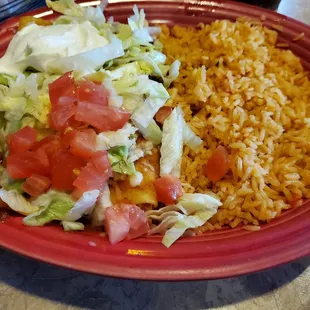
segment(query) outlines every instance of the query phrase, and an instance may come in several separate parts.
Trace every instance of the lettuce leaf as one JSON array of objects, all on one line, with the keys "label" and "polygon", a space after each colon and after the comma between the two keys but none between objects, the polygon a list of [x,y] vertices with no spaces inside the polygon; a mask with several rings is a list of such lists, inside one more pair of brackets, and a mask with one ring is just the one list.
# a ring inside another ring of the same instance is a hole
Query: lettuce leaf
[{"label": "lettuce leaf", "polygon": [[84,12],[82,7],[80,5],[76,4],[74,0],[58,0],[54,1],[50,0],[46,0],[46,5],[54,11],[60,13],[71,16],[83,16]]},{"label": "lettuce leaf", "polygon": [[116,131],[112,131],[102,132],[97,135],[96,146],[96,150],[107,150],[113,147],[117,146],[121,147],[122,146],[127,147],[128,150],[131,147],[135,144],[135,134],[137,130],[137,128],[136,128],[129,123],[127,123],[124,127]]},{"label": "lettuce leaf", "polygon": [[155,145],[159,145],[161,143],[162,139],[162,132],[158,125],[157,124],[153,118],[147,128],[145,128],[142,126],[138,126],[138,128],[140,132],[144,137],[146,139],[150,141]]},{"label": "lettuce leaf", "polygon": [[207,210],[205,211],[200,211],[198,212],[194,215],[188,216],[178,220],[165,234],[163,239],[162,242],[167,248],[171,246],[174,242],[182,236],[187,229],[199,227],[201,226],[210,218],[216,213],[216,210]]},{"label": "lettuce leaf", "polygon": [[122,43],[115,35],[111,35],[110,39],[109,44],[78,54],[72,56],[66,57],[52,61],[48,63],[48,71],[54,73],[62,74],[69,71],[74,71],[83,72],[83,74],[94,72],[94,70],[98,70],[105,63],[110,60],[120,57],[124,54]]},{"label": "lettuce leaf", "polygon": [[79,219],[84,215],[87,215],[91,213],[94,207],[100,192],[98,191],[100,190],[94,190],[83,193],[82,197],[74,204],[73,208],[69,210],[69,211],[63,218],[64,222],[65,221],[73,222]]},{"label": "lettuce leaf", "polygon": [[174,109],[170,115],[165,121],[163,125],[162,145],[160,150],[161,154],[160,163],[160,175],[163,176],[169,174],[178,177],[180,176],[181,168],[181,164],[183,149],[183,118],[177,109]]},{"label": "lettuce leaf", "polygon": [[14,190],[6,190],[2,188],[0,190],[0,199],[6,203],[11,209],[23,215],[29,215],[34,213],[37,212],[38,208],[39,207],[35,206],[26,200],[20,193],[13,189]]},{"label": "lettuce leaf", "polygon": [[85,227],[83,223],[77,222],[65,221],[61,221],[61,225],[63,226],[64,231],[68,232],[69,231],[80,231],[84,230]]},{"label": "lettuce leaf", "polygon": [[195,134],[188,124],[186,122],[184,119],[183,115],[184,115],[181,107],[179,106],[175,109],[177,109],[179,114],[182,115],[183,131],[183,140],[185,145],[190,146],[188,147],[195,151],[196,151],[199,149],[203,142],[201,138]]},{"label": "lettuce leaf", "polygon": [[159,233],[164,235],[162,242],[166,247],[170,247],[174,242],[184,234],[186,230],[199,227],[205,224],[207,220],[211,218],[217,211],[218,207],[222,205],[218,199],[210,195],[196,193],[194,194],[184,194],[181,198],[177,205],[167,206],[158,210],[151,210],[146,212],[147,217],[152,220],[159,222],[159,224],[153,227],[149,232],[149,234],[154,234]]},{"label": "lettuce leaf", "polygon": [[112,168],[113,171],[121,174],[133,175],[136,171],[133,162],[129,161],[128,158],[129,150],[128,152],[128,147],[124,146],[115,146],[117,147],[110,148],[108,151],[108,157],[111,164]]},{"label": "lettuce leaf", "polygon": [[67,202],[73,206],[74,202],[71,196],[65,193],[56,191],[54,190],[49,190],[47,193],[43,194],[32,201],[32,203],[34,206],[43,207],[47,207],[53,202],[58,201],[62,201]]},{"label": "lettuce leaf", "polygon": [[106,208],[111,206],[113,205],[111,201],[110,194],[110,192],[108,184],[106,184],[101,193],[100,199],[99,200],[96,204],[91,215],[91,222],[93,227],[103,226],[103,224],[105,217],[105,212]]},{"label": "lettuce leaf", "polygon": [[23,193],[22,186],[24,182],[20,180],[14,180],[9,177],[7,171],[4,167],[0,166],[0,186],[6,190],[7,191],[14,190],[20,194],[22,194]]},{"label": "lettuce leaf", "polygon": [[29,215],[23,219],[23,223],[28,226],[44,226],[45,224],[50,222],[54,220],[62,221],[65,216],[73,206],[73,203],[67,200],[59,200],[57,201],[53,201],[47,206],[42,207],[36,212],[30,215]]},{"label": "lettuce leaf", "polygon": [[165,98],[148,97],[144,102],[144,103],[139,105],[134,111],[132,114],[131,118],[134,123],[136,126],[144,128],[148,128],[152,121],[155,115],[162,106],[164,106],[167,99]]}]

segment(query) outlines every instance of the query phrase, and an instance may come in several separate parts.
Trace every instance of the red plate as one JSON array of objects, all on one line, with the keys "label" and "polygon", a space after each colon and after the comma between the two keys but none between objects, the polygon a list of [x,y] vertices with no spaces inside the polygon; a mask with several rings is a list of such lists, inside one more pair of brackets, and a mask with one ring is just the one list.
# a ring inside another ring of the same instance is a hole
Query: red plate
[{"label": "red plate", "polygon": [[[106,239],[98,234],[90,232],[76,233],[64,233],[60,227],[51,226],[40,228],[22,226],[22,217],[11,217],[0,225],[0,245],[6,248],[33,258],[57,265],[83,271],[99,274],[127,278],[161,280],[179,280],[210,279],[234,276],[264,269],[294,260],[310,253],[310,202],[298,208],[288,211],[282,216],[269,224],[263,225],[261,231],[251,232],[238,228],[212,232],[199,236],[179,240],[170,249],[166,249],[161,243],[161,237],[157,236],[123,242],[113,246],[108,243]],[[284,26],[284,31],[280,35],[280,41],[290,43],[292,50],[302,59],[306,70],[310,70],[310,27],[294,20],[270,11],[234,2],[213,0],[196,2],[189,1],[185,2],[167,1],[154,2],[138,1],[140,7],[145,9],[148,19],[155,23],[194,25],[200,22],[207,23],[215,19],[229,18],[233,20],[241,15],[259,18],[264,15],[266,19],[265,23],[268,27],[276,23]],[[128,2],[110,4],[105,12],[107,16],[113,15],[118,21],[126,21],[127,17],[132,14],[132,3]],[[0,32],[0,50],[4,51],[14,32],[18,19],[14,18],[2,25]],[[301,32],[305,32],[305,38],[295,43],[290,42]],[[45,13],[49,10],[43,8],[30,13],[33,15]],[[57,15],[49,13],[45,18],[51,19]]]}]

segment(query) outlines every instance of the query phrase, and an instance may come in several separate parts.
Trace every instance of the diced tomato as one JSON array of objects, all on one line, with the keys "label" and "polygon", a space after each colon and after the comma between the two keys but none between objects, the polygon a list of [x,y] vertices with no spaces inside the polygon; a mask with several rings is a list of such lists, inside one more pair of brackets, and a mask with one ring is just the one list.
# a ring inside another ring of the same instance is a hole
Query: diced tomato
[{"label": "diced tomato", "polygon": [[127,204],[119,204],[107,208],[105,214],[104,226],[111,244],[114,244],[121,241],[125,239],[131,239],[136,238],[147,233],[149,226],[147,220],[146,214],[140,208],[135,205]]},{"label": "diced tomato", "polygon": [[61,190],[73,190],[73,183],[76,178],[78,174],[86,164],[84,159],[72,155],[69,151],[65,150],[61,150],[54,156],[52,165],[51,169],[52,185],[53,188]]},{"label": "diced tomato", "polygon": [[112,170],[111,165],[109,160],[107,151],[99,151],[95,152],[90,161],[99,172],[103,174],[106,174],[109,178],[112,177]]},{"label": "diced tomato", "polygon": [[76,92],[78,101],[83,101],[104,106],[108,106],[108,97],[109,93],[108,92],[104,87],[103,85],[99,85],[89,81],[80,81],[76,82]]},{"label": "diced tomato", "polygon": [[183,191],[182,186],[180,180],[176,177],[168,175],[165,175],[154,182],[155,189],[157,197],[157,200],[168,205],[173,204],[183,195]]},{"label": "diced tomato", "polygon": [[21,153],[30,150],[31,148],[34,144],[36,140],[37,136],[37,132],[32,128],[28,126],[27,126],[16,132],[9,137],[9,151],[11,155],[18,153]]},{"label": "diced tomato", "polygon": [[96,143],[96,132],[92,129],[84,129],[86,130],[76,132],[70,143],[70,152],[74,155],[79,157],[86,158],[86,159],[92,156],[92,155],[95,151]]},{"label": "diced tomato", "polygon": [[125,239],[128,234],[130,230],[130,225],[128,221],[121,211],[113,206],[114,207],[108,207],[106,210],[105,214],[104,225],[106,232],[108,235],[109,241],[111,244],[115,244]]},{"label": "diced tomato", "polygon": [[83,194],[83,191],[79,190],[81,189],[75,188],[71,194],[72,197],[77,200],[80,199]]},{"label": "diced tomato", "polygon": [[[129,233],[126,238],[127,239],[134,239],[138,237],[147,233],[149,229],[148,221],[145,212],[141,209],[135,205],[126,205],[127,207],[126,208],[128,213],[130,226],[131,227]],[[124,211],[124,206],[123,209]]]},{"label": "diced tomato", "polygon": [[60,98],[59,102],[53,106],[49,115],[49,123],[51,128],[56,131],[61,130],[68,126],[68,120],[75,114],[77,109],[75,104],[71,101],[66,99],[69,97],[63,97],[61,98]]},{"label": "diced tomato", "polygon": [[222,146],[218,146],[214,153],[212,154],[207,163],[204,167],[203,171],[205,176],[210,180],[214,182],[216,182],[222,179],[227,173],[231,167],[231,163],[227,150]]},{"label": "diced tomato", "polygon": [[40,148],[37,150],[32,152],[37,159],[38,163],[41,165],[42,169],[42,174],[46,175],[49,174],[50,170],[50,161],[47,154],[46,150],[42,148]]},{"label": "diced tomato", "polygon": [[83,192],[92,190],[97,189],[101,190],[105,182],[109,179],[109,175],[108,174],[99,172],[91,162],[89,162],[82,170],[78,176],[73,183],[73,185]]},{"label": "diced tomato", "polygon": [[73,129],[79,130],[86,129],[90,126],[89,125],[82,122],[78,121],[73,117],[75,116],[71,117],[68,121],[68,125]]},{"label": "diced tomato", "polygon": [[7,159],[7,171],[9,176],[13,179],[22,179],[27,178],[34,174],[44,175],[44,176],[48,175],[48,167],[45,165],[49,162],[46,163],[46,157],[42,154],[38,154],[37,152],[27,151],[26,152],[12,155],[9,155]]},{"label": "diced tomato", "polygon": [[73,129],[70,127],[68,127],[61,136],[61,146],[64,148],[69,149],[71,144],[75,137],[77,133],[77,130]]},{"label": "diced tomato", "polygon": [[101,131],[115,131],[122,128],[128,121],[130,117],[130,113],[122,109],[117,108],[108,106],[102,106],[97,104],[93,104],[88,102],[78,102],[77,109],[75,116],[76,120],[84,122],[91,125]]},{"label": "diced tomato", "polygon": [[27,193],[32,196],[37,196],[45,192],[50,187],[51,183],[50,179],[41,175],[33,174],[32,176],[28,177],[22,186],[22,189]]},{"label": "diced tomato", "polygon": [[56,105],[59,101],[60,98],[63,97],[72,98],[70,99],[76,101],[75,87],[73,73],[71,72],[67,72],[59,78],[50,84],[49,85],[49,93],[50,99],[52,106]]},{"label": "diced tomato", "polygon": [[163,124],[167,117],[168,118],[172,112],[172,108],[170,107],[164,106],[163,108],[162,106],[156,114],[155,117],[156,122],[161,123],[159,124]]},{"label": "diced tomato", "polygon": [[35,143],[35,144],[32,148],[32,150],[40,150],[38,149],[45,151],[50,163],[51,163],[53,158],[58,151],[60,151],[61,147],[60,141],[60,137],[56,135],[50,135]]}]

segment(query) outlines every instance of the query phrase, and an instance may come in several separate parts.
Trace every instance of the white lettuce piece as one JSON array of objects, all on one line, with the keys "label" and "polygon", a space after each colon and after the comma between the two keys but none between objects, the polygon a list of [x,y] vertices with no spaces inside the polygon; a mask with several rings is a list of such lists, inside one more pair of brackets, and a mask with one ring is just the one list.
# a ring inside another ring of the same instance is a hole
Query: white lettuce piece
[{"label": "white lettuce piece", "polygon": [[163,238],[162,242],[166,247],[170,247],[174,242],[182,236],[187,229],[199,227],[201,226],[210,218],[216,213],[216,210],[208,210],[204,211],[200,211],[196,213],[193,215],[187,216],[180,219],[169,229],[168,229]]},{"label": "white lettuce piece", "polygon": [[135,144],[136,139],[134,135],[138,129],[129,123],[126,123],[124,127],[116,131],[101,132],[97,136],[96,150],[107,150],[113,147],[118,146],[125,146],[128,148]]},{"label": "white lettuce piece", "polygon": [[181,167],[181,163],[183,151],[183,118],[181,114],[175,108],[170,115],[165,121],[163,125],[162,145],[160,150],[161,154],[160,163],[160,175],[163,176],[169,174],[174,175],[172,176],[180,177]]},{"label": "white lettuce piece", "polygon": [[154,234],[159,233],[164,235],[162,242],[166,247],[170,247],[176,240],[183,236],[187,229],[191,229],[199,227],[205,224],[212,216],[216,214],[218,207],[222,205],[220,201],[217,198],[207,194],[193,193],[195,194],[184,194],[179,201],[177,205],[167,206],[158,210],[151,210],[146,212],[147,217],[160,223],[158,225],[153,227],[149,232],[149,234]]},{"label": "white lettuce piece", "polygon": [[84,215],[87,215],[91,213],[94,207],[98,197],[100,193],[99,190],[91,190],[93,191],[88,191],[83,193],[82,197],[74,204],[73,208],[69,210],[69,211],[63,219],[64,221],[68,221],[73,222],[79,219]]},{"label": "white lettuce piece", "polygon": [[82,72],[85,74],[94,72],[101,67],[105,63],[110,60],[120,57],[124,54],[122,43],[117,37],[113,35],[110,40],[110,43],[102,47],[98,47],[88,51],[82,53],[67,57],[65,57],[49,62],[47,66],[49,72],[55,73],[62,74],[69,71],[75,71]]},{"label": "white lettuce piece", "polygon": [[62,221],[61,220],[61,224],[63,227],[64,231],[68,232],[69,231],[80,231],[84,230],[85,227],[83,223],[78,222]]},{"label": "white lettuce piece", "polygon": [[9,207],[11,209],[18,213],[22,214],[23,215],[29,215],[34,213],[38,211],[38,207],[32,204],[24,198],[24,196],[19,193],[15,190],[8,190],[8,191],[2,188],[0,190],[0,197],[2,201],[6,203]]},{"label": "white lettuce piece", "polygon": [[138,126],[139,131],[144,137],[146,139],[150,141],[155,145],[159,145],[161,143],[162,139],[162,132],[160,128],[157,124],[153,118],[147,128],[145,128],[142,126]]},{"label": "white lettuce piece", "polygon": [[148,127],[151,123],[155,115],[162,106],[164,106],[165,102],[166,102],[166,98],[165,98],[148,97],[143,104],[141,104],[136,108],[131,116],[132,121],[138,126],[144,128],[148,128]]},{"label": "white lettuce piece", "polygon": [[74,16],[83,16],[84,11],[82,7],[80,5],[76,4],[74,0],[58,0],[54,1],[50,0],[46,0],[46,5],[54,11],[65,15]]},{"label": "white lettuce piece", "polygon": [[110,191],[107,183],[101,193],[101,196],[99,200],[96,204],[91,215],[91,222],[93,227],[103,226],[105,215],[106,208],[107,208],[113,205],[111,201],[110,195]]}]

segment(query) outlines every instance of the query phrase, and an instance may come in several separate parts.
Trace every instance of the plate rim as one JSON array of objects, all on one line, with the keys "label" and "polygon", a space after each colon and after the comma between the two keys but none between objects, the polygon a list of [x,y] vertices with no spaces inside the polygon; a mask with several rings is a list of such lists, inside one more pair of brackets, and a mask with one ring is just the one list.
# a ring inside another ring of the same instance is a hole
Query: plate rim
[{"label": "plate rim", "polygon": [[[196,268],[185,267],[189,263],[195,264],[195,260],[202,259],[193,257],[185,259],[187,263],[183,266],[168,268],[167,265],[156,268],[150,266],[146,267],[148,261],[153,263],[162,257],[150,257],[142,253],[130,257],[135,261],[131,267],[128,259],[129,267],[117,265],[121,257],[126,260],[124,256],[120,256],[114,263],[104,261],[94,262],[93,266],[86,264],[81,253],[85,251],[90,255],[87,249],[95,248],[88,243],[80,252],[76,251],[81,257],[76,258],[52,251],[42,238],[41,243],[33,236],[31,242],[25,241],[19,236],[21,230],[30,234],[36,231],[36,228],[22,227],[21,217],[11,217],[0,225],[0,246],[27,257],[58,266],[95,274],[123,278],[146,280],[160,280],[169,281],[214,279],[232,277],[263,270],[286,263],[310,254],[310,243],[305,242],[310,236],[310,201],[297,209],[291,210],[270,224],[262,225],[263,237],[269,229],[276,230],[287,221],[292,233],[296,235],[297,245],[285,239],[282,246],[289,245],[289,249],[282,249],[282,253],[277,253],[276,249],[281,248],[279,244],[274,245],[275,249],[270,249],[273,245],[268,245],[270,253],[273,253],[272,259],[259,253],[259,261],[255,260],[243,262],[235,265],[224,264],[216,268],[212,265]],[[243,16],[249,9],[251,14],[259,12],[268,16],[271,20],[275,18],[274,23],[278,19],[294,25],[299,29],[306,30],[310,33],[310,27],[300,22],[279,13],[241,3],[230,1],[214,0],[210,1],[206,0],[202,1],[190,0],[181,1],[167,0],[147,1],[143,0],[133,1],[125,1],[115,0],[108,7],[109,11],[113,12],[113,8],[132,6],[133,2],[143,4],[147,7],[155,3],[168,3],[174,7],[181,6],[186,9],[190,6],[201,6],[205,7],[210,4],[220,10],[241,10]],[[3,22],[0,32],[0,41],[7,41],[13,32],[5,33],[9,29],[15,27],[20,16],[15,16]],[[159,254],[158,242],[159,237],[152,238],[142,238],[136,243],[143,248],[151,244],[156,247]],[[50,11],[46,6],[32,11],[27,12],[21,15],[35,15]],[[112,251],[119,249],[123,253],[127,245],[124,241],[121,245],[116,245],[114,249],[107,245],[102,249]],[[57,227],[45,227],[40,229],[46,230],[48,234],[57,234]],[[206,242],[204,238],[211,239],[216,235],[211,233],[202,236],[202,242]],[[187,242],[185,238],[178,243],[178,251]],[[137,267],[138,260],[143,261],[144,267]],[[174,252],[174,246],[167,250],[163,246],[162,251],[169,251]],[[292,227],[292,218],[296,223],[296,228]],[[162,259],[172,261],[175,257]],[[77,1],[87,3],[94,1]],[[234,229],[232,230],[238,234],[238,230]],[[255,246],[251,251],[256,252]],[[190,243],[194,243],[192,237]],[[234,251],[234,247],[228,249]],[[234,257],[235,253],[228,257]],[[250,232],[246,236],[254,233]],[[81,233],[73,235],[79,236]],[[92,235],[91,239],[96,238]]]}]

